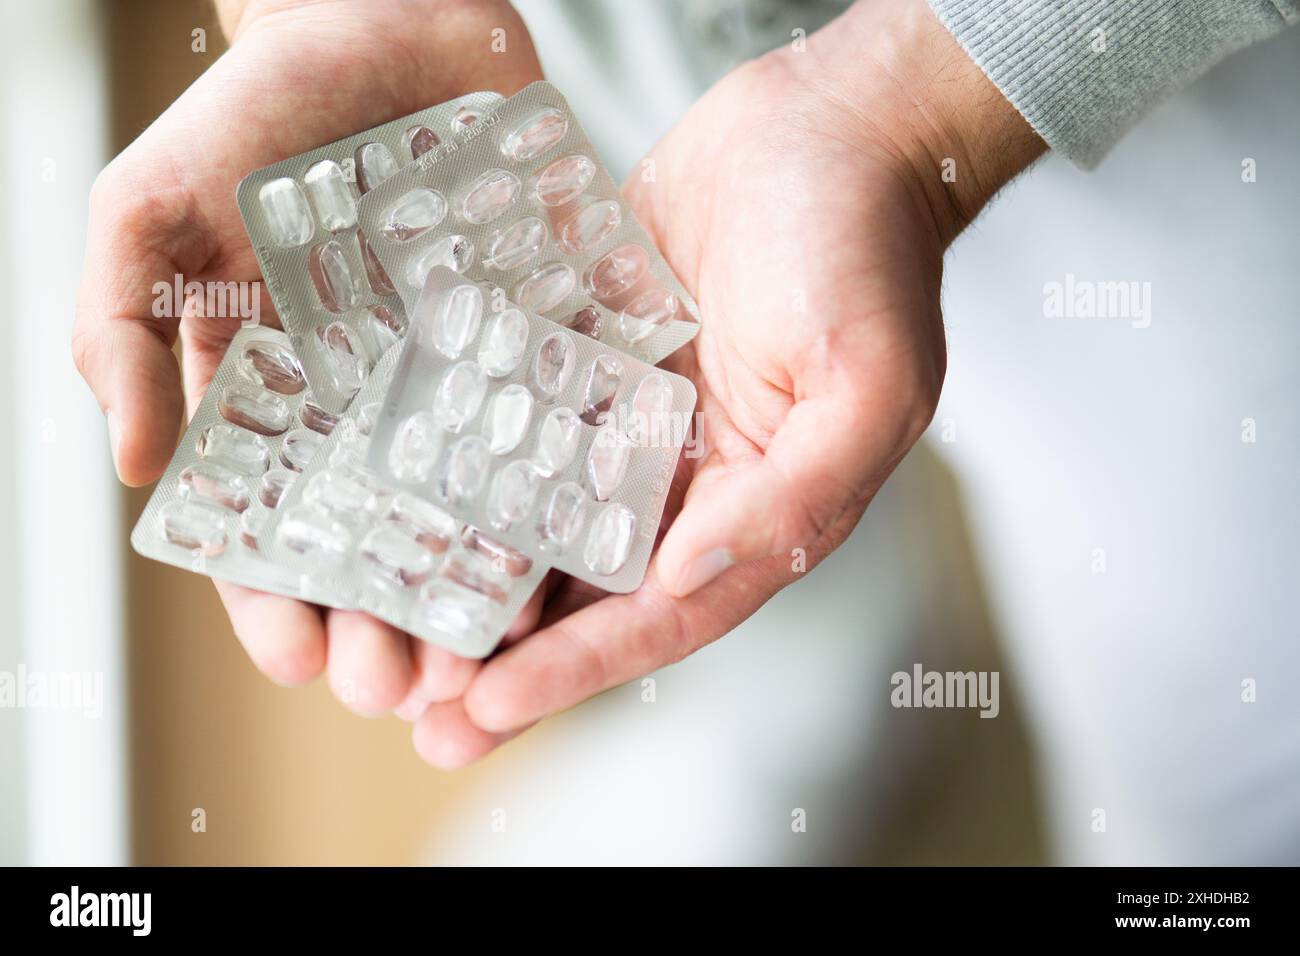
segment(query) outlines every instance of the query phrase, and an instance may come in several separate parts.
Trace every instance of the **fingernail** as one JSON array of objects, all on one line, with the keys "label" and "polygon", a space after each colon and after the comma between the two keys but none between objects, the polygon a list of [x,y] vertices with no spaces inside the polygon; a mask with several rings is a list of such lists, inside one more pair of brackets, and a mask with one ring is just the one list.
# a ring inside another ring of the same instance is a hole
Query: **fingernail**
[{"label": "fingernail", "polygon": [[677,595],[685,597],[711,581],[735,563],[729,551],[723,548],[718,548],[700,555],[688,563],[678,578],[677,587]]}]

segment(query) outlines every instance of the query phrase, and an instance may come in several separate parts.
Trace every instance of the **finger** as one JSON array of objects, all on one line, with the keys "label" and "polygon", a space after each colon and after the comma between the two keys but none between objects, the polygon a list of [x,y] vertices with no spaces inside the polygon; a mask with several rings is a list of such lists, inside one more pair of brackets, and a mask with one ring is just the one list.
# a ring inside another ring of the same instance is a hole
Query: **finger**
[{"label": "finger", "polygon": [[[814,358],[797,380],[815,382],[816,393],[800,396],[762,453],[737,467],[710,467],[706,458],[661,546],[657,566],[659,580],[669,595],[687,596],[737,563],[780,555],[788,562],[797,549],[809,550],[831,529],[860,516],[867,502],[925,428],[934,407],[927,388],[886,381],[883,375],[864,383],[862,369]],[[863,354],[846,346],[846,355]]]},{"label": "finger", "polygon": [[559,573],[551,571],[545,575],[507,630],[502,640],[503,645],[509,645],[529,635],[536,629],[549,594],[555,585]]},{"label": "finger", "polygon": [[290,598],[260,592],[218,579],[213,580],[225,606],[236,636],[257,668],[270,679],[283,686],[298,686],[316,678],[325,667],[326,653],[325,629],[318,608]]},{"label": "finger", "polygon": [[434,766],[446,770],[459,769],[475,761],[522,731],[491,733],[478,728],[467,716],[462,701],[454,701],[431,705],[415,724],[412,733],[413,745],[422,759]]},{"label": "finger", "polygon": [[182,414],[180,373],[171,348],[176,336],[178,303],[168,314],[155,316],[155,282],[168,283],[205,252],[196,230],[186,226],[186,212],[170,199],[143,199],[151,194],[142,184],[132,184],[111,167],[98,180],[92,193],[87,248],[72,339],[74,360],[106,415],[116,468],[122,481],[135,486],[154,480],[164,469],[176,442]]},{"label": "finger", "polygon": [[328,650],[327,670],[330,687],[341,703],[362,716],[377,716],[390,711],[405,699],[411,685],[411,662],[407,636],[390,625],[362,612],[333,610],[327,613]]},{"label": "finger", "polygon": [[683,658],[742,622],[793,576],[788,561],[775,559],[747,563],[683,600],[668,596],[651,573],[641,588],[631,594],[610,596],[587,606],[541,630],[487,662],[463,696],[465,710],[475,725],[487,732],[499,733],[520,728],[608,689]]},{"label": "finger", "polygon": [[408,699],[412,697],[427,704],[442,702],[459,698],[481,666],[481,661],[457,656],[449,651],[423,640],[414,638],[410,640],[413,677]]}]

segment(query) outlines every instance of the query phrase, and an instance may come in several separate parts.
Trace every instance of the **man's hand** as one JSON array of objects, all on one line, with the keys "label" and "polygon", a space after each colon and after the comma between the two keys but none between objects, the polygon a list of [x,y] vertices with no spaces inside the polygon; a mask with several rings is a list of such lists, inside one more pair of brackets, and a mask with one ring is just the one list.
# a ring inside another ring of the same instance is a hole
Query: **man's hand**
[{"label": "man's hand", "polygon": [[699,305],[704,324],[693,344],[663,363],[696,382],[706,457],[683,460],[678,476],[686,496],[639,591],[611,597],[573,580],[554,581],[540,631],[488,661],[460,700],[431,707],[415,725],[414,744],[425,758],[445,768],[468,763],[529,724],[609,688],[681,659],[729,631],[844,540],[873,496],[930,422],[945,372],[945,348],[939,301],[943,249],[997,188],[1042,151],[1042,143],[919,0],[864,1],[808,40],[807,50],[780,50],[733,72],[704,97],[652,153],[651,176],[633,176],[625,195]]},{"label": "man's hand", "polygon": [[[74,357],[107,416],[116,467],[123,481],[134,486],[157,479],[174,449],[185,395],[195,408],[238,325],[238,319],[152,317],[152,286],[179,273],[188,281],[258,281],[260,273],[235,205],[235,186],[247,172],[332,140],[474,90],[495,90],[508,95],[542,76],[528,34],[510,5],[486,0],[413,0],[401,3],[357,3],[338,0],[233,0],[218,6],[233,47],[100,175],[91,194],[90,230],[73,340]],[[327,664],[331,684],[354,710],[375,714],[403,704],[418,714],[427,702],[457,697],[478,665],[419,642],[362,613],[327,610],[217,581],[235,630],[256,665],[275,681],[293,685],[314,678]],[[519,634],[535,624],[538,602],[534,602],[516,625]],[[506,29],[506,53],[491,52],[492,30]],[[171,349],[179,332],[183,344],[184,382]]]}]

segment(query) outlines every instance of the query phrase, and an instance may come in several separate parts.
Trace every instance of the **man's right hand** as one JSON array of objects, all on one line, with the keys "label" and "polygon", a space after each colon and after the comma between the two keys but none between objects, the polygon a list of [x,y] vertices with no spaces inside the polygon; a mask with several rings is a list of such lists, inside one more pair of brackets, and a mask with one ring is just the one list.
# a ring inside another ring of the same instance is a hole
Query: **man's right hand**
[{"label": "man's right hand", "polygon": [[[542,76],[528,33],[510,4],[488,0],[430,0],[369,4],[322,0],[236,0],[219,5],[222,24],[233,46],[99,176],[92,191],[89,233],[72,343],[75,360],[106,415],[118,475],[130,486],[157,480],[174,450],[184,402],[194,410],[238,325],[238,318],[154,317],[152,288],[160,280],[259,282],[258,266],[235,204],[236,185],[249,171],[473,90],[495,90],[507,96]],[[235,631],[256,665],[276,682],[298,685],[326,669],[336,694],[359,713],[376,714],[400,707],[416,715],[430,702],[457,699],[479,665],[453,656],[361,613],[328,610],[217,581]],[[540,604],[540,594],[517,621],[515,633],[531,631]],[[505,51],[493,52],[494,30],[504,30]],[[180,334],[184,375],[171,349]]]}]

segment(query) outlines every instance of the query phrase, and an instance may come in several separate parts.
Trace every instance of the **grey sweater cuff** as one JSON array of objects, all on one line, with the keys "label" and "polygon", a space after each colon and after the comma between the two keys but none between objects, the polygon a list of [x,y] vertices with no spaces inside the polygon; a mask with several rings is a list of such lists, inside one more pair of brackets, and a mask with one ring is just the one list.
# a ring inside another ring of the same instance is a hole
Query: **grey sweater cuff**
[{"label": "grey sweater cuff", "polygon": [[929,0],[931,7],[960,44],[1052,149],[1084,168],[1095,166],[1115,142],[1157,101],[1179,89],[1237,49],[1267,37],[1300,20],[1300,0]]}]

